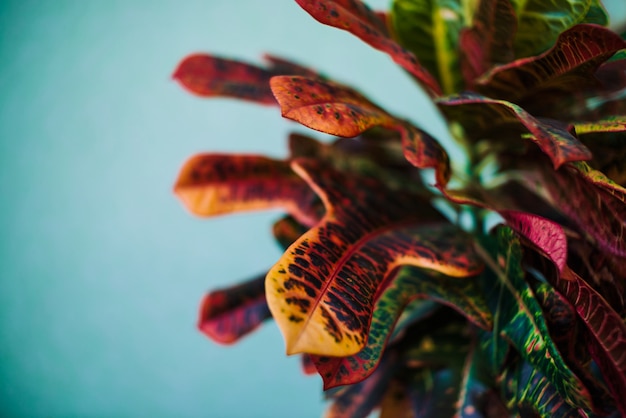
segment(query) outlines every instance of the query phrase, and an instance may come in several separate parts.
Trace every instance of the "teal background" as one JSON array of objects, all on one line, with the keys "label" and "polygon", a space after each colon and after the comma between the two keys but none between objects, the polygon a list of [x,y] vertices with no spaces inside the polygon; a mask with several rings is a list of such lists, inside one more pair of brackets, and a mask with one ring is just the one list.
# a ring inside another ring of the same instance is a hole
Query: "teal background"
[{"label": "teal background", "polygon": [[[187,94],[169,78],[177,63],[188,53],[204,51],[257,62],[263,52],[271,52],[308,64],[335,78],[359,87],[380,104],[444,137],[442,123],[424,97],[389,59],[346,33],[316,23],[293,2],[277,0],[195,1],[100,0],[0,1],[0,417],[317,417],[323,413],[321,379],[301,375],[298,358],[286,358],[282,338],[272,322],[234,347],[216,346],[194,329],[199,302],[207,289],[233,284],[268,268],[281,255],[269,232],[277,212],[247,214],[208,220],[191,217],[170,191],[183,160],[200,151],[243,152],[284,156],[287,133],[306,130],[280,118],[279,109],[227,100],[203,100]],[[374,7],[385,7],[388,1],[370,1]]]}]

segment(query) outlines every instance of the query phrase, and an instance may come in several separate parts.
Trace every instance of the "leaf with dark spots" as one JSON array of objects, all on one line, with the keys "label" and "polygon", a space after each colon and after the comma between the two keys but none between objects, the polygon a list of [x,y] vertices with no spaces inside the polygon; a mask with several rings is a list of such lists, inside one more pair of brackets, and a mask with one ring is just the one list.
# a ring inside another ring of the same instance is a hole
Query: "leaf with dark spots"
[{"label": "leaf with dark spots", "polygon": [[537,97],[544,95],[575,92],[598,85],[598,81],[593,75],[600,65],[621,49],[626,48],[626,42],[610,30],[596,25],[580,24],[562,33],[553,48],[539,56],[520,59],[505,65],[496,67],[477,81],[476,87],[481,94],[518,103],[532,111],[526,104],[526,98],[533,97],[527,102],[537,101]]},{"label": "leaf with dark spots", "polygon": [[528,362],[545,376],[561,396],[571,404],[581,408],[589,409],[591,405],[590,395],[586,387],[567,365],[550,336],[548,327],[541,308],[528,283],[524,279],[525,275],[521,265],[522,250],[519,240],[513,231],[506,227],[498,227],[495,232],[495,238],[484,242],[479,248],[479,252],[485,261],[487,266],[483,275],[485,292],[494,318],[494,335],[503,338],[513,345],[524,360]]},{"label": "leaf with dark spots", "polygon": [[323,379],[325,389],[340,385],[356,383],[366,378],[374,371],[383,354],[395,324],[409,302],[418,299],[429,299],[449,306],[465,316],[471,321],[485,329],[490,329],[492,325],[491,313],[475,278],[458,279],[410,267],[403,267],[392,279],[376,302],[365,347],[355,355],[344,357],[326,357],[312,356],[314,362],[320,375]]},{"label": "leaf with dark spots", "polygon": [[275,105],[276,103],[269,87],[269,79],[276,75],[302,75],[315,78],[320,77],[316,72],[281,58],[265,55],[265,59],[269,64],[268,68],[261,67],[234,60],[203,54],[194,54],[184,58],[173,74],[173,78],[181,84],[187,91],[202,97],[228,97],[246,100],[268,105]]},{"label": "leaf with dark spots", "polygon": [[470,94],[452,96],[438,100],[437,104],[440,109],[449,120],[459,122],[465,129],[471,140],[488,139],[494,141],[497,147],[497,141],[504,141],[509,138],[526,138],[534,143],[550,158],[555,169],[568,162],[586,160],[592,157],[588,149],[564,127],[544,121],[540,121],[515,104],[506,101],[491,99],[483,96]]},{"label": "leaf with dark spots", "polygon": [[283,250],[287,249],[292,244],[309,229],[298,222],[291,216],[286,216],[275,222],[273,226],[273,234],[278,243]]},{"label": "leaf with dark spots", "polygon": [[601,371],[605,381],[611,392],[622,414],[626,414],[626,400],[623,395],[626,391],[626,324],[600,295],[579,276],[568,268],[565,268],[561,279],[557,281],[557,287],[574,306],[578,314],[588,329],[593,338],[588,341],[590,351]]},{"label": "leaf with dark spots", "polygon": [[[346,175],[310,160],[298,160],[293,166],[295,171],[304,178],[320,197],[326,208],[326,214],[320,223],[308,231],[293,244],[268,274],[266,287],[269,306],[284,335],[289,355],[300,352],[331,356],[347,356],[359,352],[366,343],[375,301],[387,276],[400,266],[409,265],[430,269],[450,276],[463,277],[478,273],[482,268],[466,236],[454,226],[440,222],[443,218],[420,195],[393,192],[377,179]],[[284,301],[291,296],[311,300],[311,309],[302,314]],[[299,322],[288,320],[292,313],[306,320]],[[300,267],[304,261],[309,266],[305,269]]]},{"label": "leaf with dark spots", "polygon": [[558,171],[544,170],[543,182],[552,199],[554,205],[574,222],[583,234],[593,240],[598,247],[618,257],[626,257],[626,242],[624,238],[626,226],[626,189],[613,182],[602,173],[591,168],[587,164],[579,162],[567,164]]},{"label": "leaf with dark spots", "polygon": [[214,341],[224,344],[231,344],[253,331],[264,321],[272,317],[267,305],[264,286],[265,273],[251,280],[238,285],[213,291],[205,296],[199,313],[198,328],[206,335]]},{"label": "leaf with dark spots", "polygon": [[208,217],[236,212],[277,208],[284,208],[300,222],[305,225],[313,225],[320,219],[315,211],[316,195],[302,178],[292,171],[289,162],[252,155],[199,154],[194,156],[184,164],[174,187],[174,191],[182,201],[189,211],[198,216]]},{"label": "leaf with dark spots", "polygon": [[391,381],[398,368],[397,361],[397,357],[394,352],[385,357],[375,372],[367,379],[353,385],[347,386],[334,396],[332,397],[333,401],[331,405],[325,413],[323,418],[366,418],[383,399]]},{"label": "leaf with dark spots", "polygon": [[584,135],[594,133],[621,132],[626,131],[626,115],[614,116],[604,119],[592,122],[578,122],[573,124],[575,128],[577,135]]},{"label": "leaf with dark spots", "polygon": [[517,23],[515,12],[509,0],[480,0],[479,5],[474,15],[471,28],[462,30],[459,39],[462,72],[467,86],[472,88],[475,80],[494,65],[507,63],[514,60],[513,44]]},{"label": "leaf with dark spots", "polygon": [[374,127],[381,127],[397,131],[401,134],[404,156],[410,163],[419,168],[435,168],[438,183],[442,185],[446,184],[450,176],[449,161],[446,152],[434,138],[405,121],[395,118],[365,97],[351,88],[335,83],[302,77],[276,76],[270,82],[273,92],[280,105],[282,115],[315,130],[342,137],[354,137]]},{"label": "leaf with dark spots", "polygon": [[304,374],[307,375],[312,375],[317,373],[317,370],[314,363],[313,362],[310,355],[305,353],[301,355],[301,368]]},{"label": "leaf with dark spots", "polygon": [[376,49],[386,53],[398,64],[412,75],[431,94],[437,95],[441,93],[441,88],[431,74],[421,65],[413,54],[403,48],[393,40],[388,31],[386,23],[362,1],[358,0],[295,0],[298,4],[316,20],[324,24],[348,31]]}]

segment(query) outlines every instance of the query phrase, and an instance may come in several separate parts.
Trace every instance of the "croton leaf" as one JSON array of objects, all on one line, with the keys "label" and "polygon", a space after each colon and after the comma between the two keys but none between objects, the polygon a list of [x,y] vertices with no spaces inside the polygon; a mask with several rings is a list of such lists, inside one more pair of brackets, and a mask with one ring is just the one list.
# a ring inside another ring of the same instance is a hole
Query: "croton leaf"
[{"label": "croton leaf", "polygon": [[428,298],[449,306],[453,308],[484,329],[491,329],[492,323],[491,313],[475,278],[468,278],[461,280],[407,266],[400,269],[382,293],[376,302],[365,347],[354,355],[345,357],[333,357],[311,356],[324,382],[325,389],[340,385],[350,384],[360,381],[370,375],[376,367],[386,347],[394,325],[409,302],[418,298]]},{"label": "croton leaf", "polygon": [[415,416],[426,418],[438,418],[453,417],[455,414],[455,403],[458,398],[458,391],[460,386],[461,378],[459,369],[449,368],[433,369],[426,368],[417,370],[409,386],[409,395]]},{"label": "croton leaf", "polygon": [[626,116],[622,115],[623,116],[614,116],[604,119],[592,122],[579,122],[573,124],[578,135],[583,135],[593,133],[620,132],[626,131]]},{"label": "croton leaf", "polygon": [[[583,144],[566,129],[558,125],[536,119],[519,106],[503,100],[497,100],[474,94],[464,94],[451,96],[437,100],[437,104],[446,117],[450,120],[459,122],[465,129],[467,134],[471,134],[473,140],[488,138],[497,142],[509,137],[524,137],[535,143],[551,160],[555,170],[567,162],[574,161],[587,160],[591,158],[591,153]],[[511,146],[507,141],[506,145]]]},{"label": "croton leaf", "polygon": [[483,94],[517,103],[532,112],[532,102],[542,95],[569,94],[600,83],[593,75],[599,66],[619,50],[626,48],[626,42],[607,28],[588,24],[580,24],[562,33],[552,48],[539,56],[521,59],[496,67],[478,80],[475,87]]},{"label": "croton leaf", "polygon": [[265,273],[253,279],[239,285],[213,291],[204,297],[200,310],[198,324],[199,329],[210,338],[218,343],[227,344],[233,343],[254,330],[264,321],[272,317],[266,302],[264,289]]},{"label": "croton leaf", "polygon": [[582,22],[580,23],[587,23],[599,25],[604,26],[608,26],[609,22],[609,18],[608,14],[601,1],[602,0],[591,0],[589,8]]},{"label": "croton leaf", "polygon": [[577,312],[594,338],[589,341],[589,348],[604,377],[622,414],[626,414],[626,400],[623,396],[626,391],[626,325],[605,300],[576,273],[567,268],[563,273],[562,279],[558,281],[558,288],[574,305]]},{"label": "croton leaf", "polygon": [[287,249],[291,245],[302,235],[309,229],[298,222],[291,216],[286,216],[275,222],[273,226],[273,234],[278,243],[283,250]]},{"label": "croton leaf", "polygon": [[393,23],[394,33],[400,43],[416,55],[431,74],[436,75],[445,95],[462,90],[462,80],[459,68],[458,47],[460,31],[464,24],[463,11],[460,0],[436,0],[430,1],[408,0],[393,0],[391,18]]},{"label": "croton leaf", "polygon": [[276,102],[269,87],[269,81],[272,76],[284,74],[289,75],[305,75],[311,77],[320,77],[317,73],[299,65],[280,58],[269,55],[264,56],[265,60],[269,62],[269,67],[265,68],[230,59],[223,58],[205,54],[194,54],[184,58],[173,74],[173,78],[179,82],[187,91],[202,97],[212,97],[216,96],[237,98],[274,106]]},{"label": "croton leaf", "polygon": [[591,0],[556,0],[547,2],[542,0],[512,0],[518,20],[518,28],[515,41],[515,48],[517,57],[527,57],[542,53],[553,45],[560,34],[577,24],[583,22],[590,8]]},{"label": "croton leaf", "polygon": [[308,375],[312,375],[317,373],[317,370],[314,363],[313,362],[310,355],[305,353],[301,355],[301,367],[304,374]]},{"label": "croton leaf", "polygon": [[507,63],[513,61],[514,57],[513,43],[517,24],[517,19],[510,0],[480,0],[478,8],[474,14],[472,26],[461,31],[459,40],[461,61],[461,66],[466,85],[470,88],[474,88],[474,81],[494,65]]},{"label": "croton leaf", "polygon": [[288,162],[253,155],[203,154],[198,154],[189,159],[183,166],[173,190],[192,213],[199,216],[215,216],[239,211],[260,210],[280,207],[285,209],[304,225],[314,225],[319,218],[314,211],[315,194],[303,179],[293,172]]},{"label": "croton leaf", "polygon": [[485,280],[485,289],[494,317],[494,335],[499,335],[511,343],[526,361],[548,378],[561,396],[573,405],[583,408],[589,409],[591,405],[589,393],[580,380],[566,364],[553,341],[550,339],[549,332],[542,310],[529,285],[524,279],[524,272],[521,265],[522,252],[519,240],[513,231],[506,227],[498,227],[496,231],[496,243],[486,241],[487,249],[479,246],[479,251],[485,260],[488,267],[483,275]]},{"label": "croton leaf", "polygon": [[626,242],[623,238],[626,227],[626,189],[613,182],[602,173],[581,162],[566,164],[562,169],[555,171],[549,170],[544,173],[543,179],[554,205],[575,222],[582,232],[593,239],[599,247],[610,253],[620,257],[626,257]]},{"label": "croton leaf", "polygon": [[406,122],[395,118],[356,91],[348,87],[335,83],[303,77],[278,76],[271,79],[270,84],[273,92],[280,105],[283,116],[298,122],[310,128],[333,135],[344,137],[354,137],[375,126],[379,126],[398,131],[402,137],[403,152],[409,162],[419,168],[435,168],[438,183],[445,186],[450,176],[450,172],[448,156],[439,143],[429,135]]},{"label": "croton leaf", "polygon": [[333,402],[330,407],[325,413],[324,418],[366,418],[378,404],[382,401],[390,382],[394,375],[397,369],[397,358],[396,353],[390,352],[383,360],[375,372],[368,378],[356,384],[348,386],[333,398]]},{"label": "croton leaf", "polygon": [[314,18],[324,24],[348,31],[376,49],[386,53],[398,64],[415,77],[428,92],[436,95],[441,94],[441,88],[431,74],[421,65],[413,54],[403,48],[391,38],[385,22],[363,2],[359,0],[295,0],[298,4]]},{"label": "croton leaf", "polygon": [[288,354],[302,352],[331,356],[345,356],[355,354],[365,345],[375,301],[387,276],[400,265],[411,265],[430,269],[452,276],[467,276],[478,273],[482,267],[463,234],[450,224],[437,222],[443,218],[421,196],[393,192],[375,179],[344,175],[312,160],[295,161],[292,168],[310,184],[324,203],[327,212],[321,222],[306,233],[293,244],[268,274],[266,284],[268,302],[275,319],[284,334]]}]

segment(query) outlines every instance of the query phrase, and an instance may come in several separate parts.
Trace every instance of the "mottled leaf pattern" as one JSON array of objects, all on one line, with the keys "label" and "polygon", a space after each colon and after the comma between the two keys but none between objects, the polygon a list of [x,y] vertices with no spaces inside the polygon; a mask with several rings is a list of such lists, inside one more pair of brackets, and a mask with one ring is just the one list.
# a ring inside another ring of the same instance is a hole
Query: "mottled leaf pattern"
[{"label": "mottled leaf pattern", "polygon": [[429,273],[413,267],[403,267],[384,290],[375,305],[367,342],[364,348],[355,355],[344,357],[326,357],[312,356],[318,370],[324,381],[325,389],[339,385],[350,384],[360,381],[371,374],[379,362],[394,325],[409,302],[417,298],[428,298],[449,306],[455,309],[479,326],[490,330],[492,323],[491,313],[481,293],[475,278],[462,279]]},{"label": "mottled leaf pattern", "polygon": [[573,124],[578,135],[583,135],[593,133],[620,132],[626,131],[626,116],[615,116],[592,122],[579,122]]},{"label": "mottled leaf pattern", "polygon": [[515,347],[522,357],[545,375],[561,396],[573,405],[583,408],[590,408],[590,395],[582,383],[566,364],[549,336],[549,331],[540,307],[529,285],[524,279],[524,273],[521,267],[521,246],[513,231],[509,228],[501,227],[496,230],[497,236],[497,246],[489,249],[480,251],[489,268],[485,270],[485,290],[494,315],[494,334],[499,335],[507,340]]},{"label": "mottled leaf pattern", "polygon": [[277,208],[284,208],[300,222],[306,225],[314,225],[319,218],[312,210],[316,196],[306,182],[293,172],[288,162],[257,156],[218,154],[198,154],[187,161],[182,168],[173,190],[192,213],[199,216],[213,216],[243,211]]},{"label": "mottled leaf pattern", "polygon": [[324,24],[348,31],[376,49],[386,53],[398,64],[411,74],[432,94],[441,94],[441,88],[431,74],[424,68],[420,64],[414,55],[397,44],[390,36],[386,24],[379,15],[369,9],[367,5],[359,0],[296,0],[296,2],[314,18]]},{"label": "mottled leaf pattern", "polygon": [[275,105],[276,103],[269,87],[269,81],[272,76],[284,74],[289,75],[302,75],[312,77],[320,77],[317,73],[299,65],[280,58],[269,55],[263,56],[269,63],[269,68],[264,68],[239,61],[203,54],[195,54],[187,57],[181,62],[173,74],[173,78],[179,82],[187,91],[202,97],[228,97],[246,100],[268,105]]},{"label": "mottled leaf pattern", "polygon": [[458,121],[475,140],[489,138],[497,142],[504,135],[508,137],[523,137],[533,142],[550,158],[555,169],[567,162],[591,159],[591,153],[578,139],[565,129],[555,125],[540,121],[529,114],[520,107],[507,101],[491,99],[483,96],[469,94],[452,96],[438,100],[437,104],[446,117],[453,121]]},{"label": "mottled leaf pattern", "polygon": [[485,95],[525,105],[527,97],[534,96],[532,101],[541,101],[534,98],[541,94],[572,93],[590,86],[598,85],[598,80],[593,77],[594,73],[602,63],[609,59],[614,53],[626,47],[626,42],[608,29],[593,25],[584,25],[580,24],[561,34],[553,48],[539,56],[521,59],[495,68],[477,81],[476,87],[478,91]]},{"label": "mottled leaf pattern", "polygon": [[310,128],[333,135],[345,137],[354,137],[375,126],[379,126],[395,130],[401,133],[404,154],[409,162],[419,168],[435,168],[438,183],[443,186],[449,181],[450,173],[448,156],[439,143],[429,135],[406,122],[393,117],[359,93],[348,87],[334,83],[302,77],[289,77],[280,76],[272,78],[270,83],[274,94],[280,105],[283,116],[296,121]]},{"label": "mottled leaf pattern", "polygon": [[199,316],[198,327],[207,336],[218,343],[229,344],[236,342],[242,337],[256,329],[262,322],[272,317],[266,303],[264,286],[265,273],[253,279],[238,285],[213,291],[204,297]]},{"label": "mottled leaf pattern", "polygon": [[325,204],[327,211],[321,223],[310,230],[292,245],[268,274],[266,287],[269,306],[285,337],[288,353],[307,352],[320,355],[343,356],[354,354],[365,345],[375,299],[385,278],[399,265],[412,265],[431,269],[452,276],[466,276],[477,273],[482,267],[473,254],[467,251],[468,244],[456,228],[445,224],[423,224],[441,217],[420,197],[407,193],[395,194],[373,179],[343,176],[327,167],[304,160],[294,165],[294,169],[307,180]]},{"label": "mottled leaf pattern", "polygon": [[456,92],[462,88],[462,81],[458,53],[459,33],[464,24],[462,7],[460,0],[432,0],[428,1],[412,0],[394,0],[392,6],[392,13],[391,17],[394,28],[394,33],[402,45],[414,53],[419,59],[423,66],[427,68],[430,73],[436,76],[445,94]]}]

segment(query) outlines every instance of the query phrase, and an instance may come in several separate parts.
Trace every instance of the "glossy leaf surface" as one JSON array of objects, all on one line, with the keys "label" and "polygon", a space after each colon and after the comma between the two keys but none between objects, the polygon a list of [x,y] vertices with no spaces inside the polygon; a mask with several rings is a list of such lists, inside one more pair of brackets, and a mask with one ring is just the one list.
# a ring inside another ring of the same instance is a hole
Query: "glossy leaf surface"
[{"label": "glossy leaf surface", "polygon": [[495,97],[525,105],[524,98],[544,94],[573,93],[590,86],[598,85],[598,81],[593,75],[600,65],[621,49],[626,48],[626,42],[608,29],[593,25],[578,25],[561,34],[553,48],[539,56],[521,59],[495,68],[479,80],[476,85],[478,91],[488,96]]},{"label": "glossy leaf surface", "polygon": [[294,169],[307,180],[325,204],[327,212],[322,221],[293,244],[268,275],[266,284],[268,303],[285,338],[288,353],[308,352],[312,354],[335,356],[355,355],[366,343],[374,303],[384,281],[393,270],[402,265],[411,265],[431,269],[452,276],[468,276],[481,270],[482,266],[474,254],[467,251],[469,245],[466,237],[456,228],[444,223],[424,224],[442,218],[421,197],[407,193],[395,193],[374,179],[348,177],[311,161],[303,160],[294,165]]},{"label": "glossy leaf surface", "polygon": [[283,74],[292,75],[303,75],[311,77],[318,77],[317,73],[299,65],[280,58],[268,55],[264,57],[270,64],[265,68],[235,60],[218,57],[205,54],[195,54],[187,57],[181,62],[173,74],[173,78],[181,84],[187,91],[202,97],[228,97],[246,100],[268,105],[275,105],[276,103],[269,87],[269,81],[272,76]]},{"label": "glossy leaf surface", "polygon": [[[485,288],[494,317],[494,335],[498,335],[510,342],[525,360],[547,377],[562,397],[572,404],[584,408],[590,408],[590,395],[582,383],[566,364],[552,340],[540,306],[529,285],[524,279],[524,273],[521,267],[521,246],[514,232],[508,228],[502,227],[497,229],[497,244],[486,251],[481,249],[481,255],[485,258],[488,268],[484,271],[490,275],[485,276],[486,282]],[[502,362],[494,361],[495,368]]]},{"label": "glossy leaf surface", "polygon": [[314,18],[324,24],[348,31],[376,49],[386,53],[398,64],[415,77],[428,92],[436,95],[441,93],[441,88],[431,74],[421,65],[413,54],[403,48],[392,39],[384,21],[364,3],[359,0],[296,0],[296,2]]},{"label": "glossy leaf surface", "polygon": [[429,135],[404,121],[398,120],[351,88],[334,83],[302,77],[289,77],[280,76],[272,78],[270,83],[274,94],[280,105],[283,116],[298,122],[310,128],[333,135],[345,137],[354,137],[373,127],[379,126],[400,132],[404,154],[409,162],[419,168],[435,168],[438,183],[445,186],[450,176],[450,172],[448,156],[439,143]]},{"label": "glossy leaf surface", "polygon": [[430,73],[436,76],[445,95],[461,90],[462,86],[458,51],[459,33],[464,23],[462,6],[460,0],[434,0],[430,1],[408,0],[394,0],[392,6],[392,19],[395,36],[399,39],[400,43],[415,54]]},{"label": "glossy leaf surface", "polygon": [[394,326],[407,304],[416,298],[427,298],[451,307],[482,328],[491,329],[492,323],[491,313],[475,278],[460,279],[431,273],[412,267],[403,267],[384,290],[376,302],[366,345],[356,354],[346,357],[326,357],[312,356],[318,370],[324,381],[325,389],[339,385],[350,384],[360,381],[370,375],[376,367],[382,356]]},{"label": "glossy leaf surface", "polygon": [[288,162],[259,156],[216,154],[198,154],[184,163],[173,190],[192,213],[199,216],[213,216],[242,211],[258,210],[274,208],[284,208],[303,224],[312,225],[317,221],[315,213],[311,212],[316,196],[306,182],[293,172]]},{"label": "glossy leaf surface", "polygon": [[198,326],[202,332],[214,341],[224,344],[230,344],[236,342],[242,337],[256,329],[262,322],[272,317],[265,298],[264,285],[265,273],[253,279],[238,285],[213,291],[204,297],[199,315]]},{"label": "glossy leaf surface", "polygon": [[449,120],[458,121],[465,129],[468,135],[475,140],[487,138],[497,141],[510,137],[526,138],[534,143],[550,158],[555,169],[567,162],[591,159],[591,153],[580,141],[565,129],[536,119],[520,107],[507,101],[491,99],[483,96],[467,94],[448,97],[437,101],[437,105]]}]

